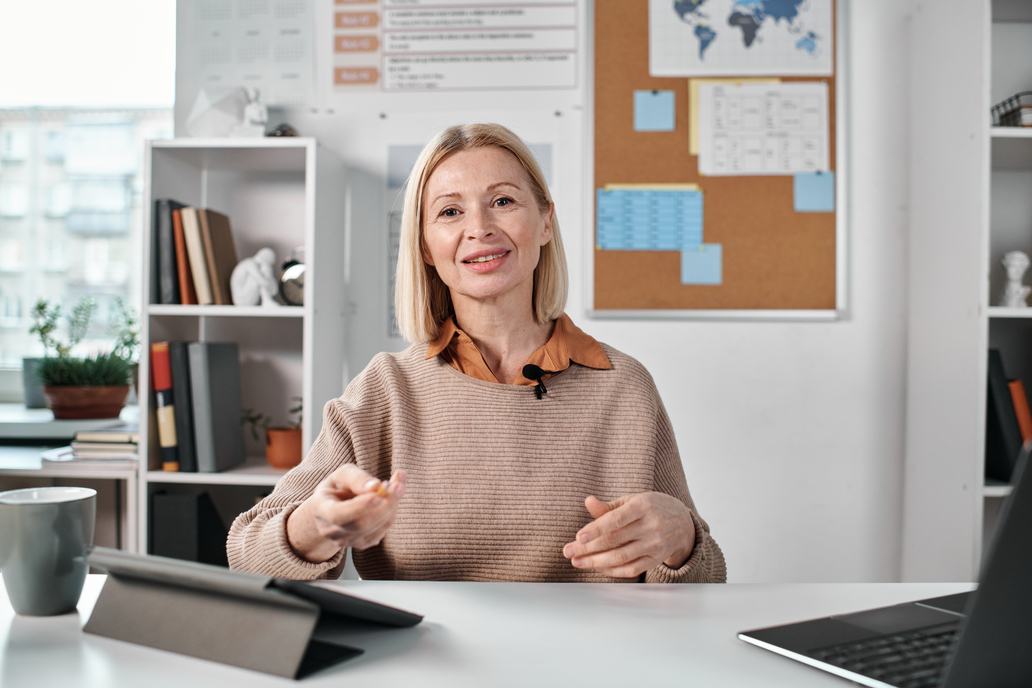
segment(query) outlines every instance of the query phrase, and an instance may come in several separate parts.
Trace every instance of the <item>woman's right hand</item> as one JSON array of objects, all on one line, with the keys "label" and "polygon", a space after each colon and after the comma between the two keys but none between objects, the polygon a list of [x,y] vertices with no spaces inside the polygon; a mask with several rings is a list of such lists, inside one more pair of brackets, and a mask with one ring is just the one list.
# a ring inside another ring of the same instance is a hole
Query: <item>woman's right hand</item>
[{"label": "woman's right hand", "polygon": [[404,471],[397,471],[386,484],[352,464],[345,464],[332,473],[318,485],[312,495],[289,515],[287,522],[287,536],[289,544],[297,555],[311,563],[320,563],[330,559],[345,546],[361,551],[379,544],[394,521],[400,501],[403,496],[406,477]]}]

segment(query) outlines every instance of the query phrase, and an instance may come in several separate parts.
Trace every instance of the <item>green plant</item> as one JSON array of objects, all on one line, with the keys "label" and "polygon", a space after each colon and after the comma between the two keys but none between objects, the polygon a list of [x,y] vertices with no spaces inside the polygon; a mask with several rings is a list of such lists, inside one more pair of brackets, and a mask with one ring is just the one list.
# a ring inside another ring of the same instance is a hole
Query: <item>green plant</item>
[{"label": "green plant", "polygon": [[291,414],[297,414],[297,418],[295,423],[292,424],[295,429],[300,429],[302,425],[303,413],[303,398],[298,396],[290,398],[296,402],[295,406],[287,411]]},{"label": "green plant", "polygon": [[135,362],[138,358],[140,346],[139,333],[139,321],[133,309],[125,306],[121,298],[115,298],[115,316],[108,332],[115,337],[115,345],[112,353],[130,362]]},{"label": "green plant", "polygon": [[[241,420],[241,425],[249,425],[250,427],[252,436],[255,441],[260,441],[259,429],[268,430],[271,423],[271,417],[267,416],[261,412],[251,408],[243,409]],[[296,396],[290,399],[297,403],[287,412],[292,415],[296,414],[297,418],[295,422],[290,425],[295,429],[300,429],[302,424],[303,414],[303,398]]]},{"label": "green plant", "polygon": [[117,314],[110,333],[116,337],[112,352],[79,358],[70,356],[72,349],[82,341],[88,332],[96,304],[92,298],[85,297],[76,304],[68,319],[68,341],[64,344],[54,337],[62,315],[60,304],[51,305],[44,299],[39,299],[32,312],[33,325],[29,331],[39,336],[44,348],[45,356],[36,367],[36,375],[43,386],[122,386],[131,384],[133,379],[133,361],[139,350],[139,326],[134,312],[126,307],[120,299],[116,300]]},{"label": "green plant", "polygon": [[131,362],[112,353],[83,358],[75,358],[67,356],[47,357],[40,360],[36,372],[37,376],[44,387],[67,386],[124,386],[132,383],[133,374]]},{"label": "green plant", "polygon": [[251,429],[252,438],[256,441],[260,441],[258,429],[267,430],[272,419],[259,412],[252,408],[243,409],[241,420],[241,425],[249,424]]}]

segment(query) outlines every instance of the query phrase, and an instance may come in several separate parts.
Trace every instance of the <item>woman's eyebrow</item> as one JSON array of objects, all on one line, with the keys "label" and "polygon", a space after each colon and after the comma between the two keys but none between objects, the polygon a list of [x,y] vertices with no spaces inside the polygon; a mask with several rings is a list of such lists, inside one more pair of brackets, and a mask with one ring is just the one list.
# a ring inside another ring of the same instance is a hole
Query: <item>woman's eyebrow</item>
[{"label": "woman's eyebrow", "polygon": [[[486,190],[491,191],[504,186],[508,186],[518,190],[522,190],[522,187],[517,184],[507,181],[502,181],[489,185]],[[432,205],[443,199],[458,197],[461,197],[461,193],[455,191],[440,194],[433,198],[428,205]]]}]

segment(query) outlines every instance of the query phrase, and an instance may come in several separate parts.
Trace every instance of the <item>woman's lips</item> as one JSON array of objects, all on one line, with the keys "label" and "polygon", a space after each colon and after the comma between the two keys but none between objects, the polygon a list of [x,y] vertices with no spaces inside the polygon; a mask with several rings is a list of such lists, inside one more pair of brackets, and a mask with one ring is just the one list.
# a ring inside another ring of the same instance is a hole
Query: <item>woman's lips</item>
[{"label": "woman's lips", "polygon": [[475,272],[486,272],[494,269],[501,265],[510,252],[507,250],[482,252],[466,257],[462,262],[465,266]]}]

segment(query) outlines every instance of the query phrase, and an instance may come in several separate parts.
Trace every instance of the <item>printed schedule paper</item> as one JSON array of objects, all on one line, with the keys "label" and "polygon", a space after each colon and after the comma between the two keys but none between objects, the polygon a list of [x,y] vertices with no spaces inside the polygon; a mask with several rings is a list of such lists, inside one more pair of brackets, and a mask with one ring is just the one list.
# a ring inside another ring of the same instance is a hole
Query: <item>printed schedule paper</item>
[{"label": "printed schedule paper", "polygon": [[697,186],[692,184],[648,185],[622,185],[612,184],[597,190],[597,245],[604,250],[680,250],[686,246],[699,246],[703,239],[703,197]]},{"label": "printed schedule paper", "polygon": [[359,90],[400,91],[457,90],[465,91],[573,88],[577,87],[578,17],[576,0],[532,0],[514,3],[509,0],[368,0],[361,2],[338,2],[327,5],[332,13],[333,39],[332,56],[334,93],[340,95]]},{"label": "printed schedule paper", "polygon": [[829,121],[827,84],[823,82],[784,82],[777,84],[718,84],[702,82],[698,86],[699,156],[699,172],[706,176],[729,175],[793,175],[800,172],[829,171]]}]

